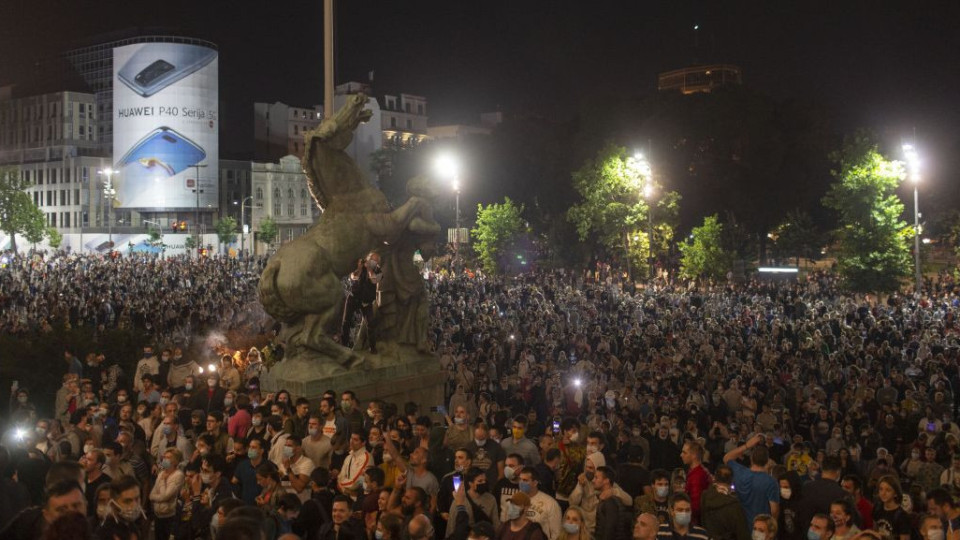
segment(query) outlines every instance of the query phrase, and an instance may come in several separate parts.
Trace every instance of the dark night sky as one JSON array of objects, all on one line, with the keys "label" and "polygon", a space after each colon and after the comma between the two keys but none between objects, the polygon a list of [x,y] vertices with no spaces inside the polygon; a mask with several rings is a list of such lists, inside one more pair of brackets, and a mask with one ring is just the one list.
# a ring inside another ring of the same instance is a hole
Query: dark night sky
[{"label": "dark night sky", "polygon": [[[917,130],[918,140],[928,148],[928,176],[946,180],[944,158],[960,154],[958,90],[960,86],[960,2],[915,1],[751,2],[729,1],[591,2],[338,0],[338,81],[364,79],[369,70],[376,70],[376,93],[405,91],[428,97],[432,124],[475,119],[479,112],[498,109],[568,118],[588,101],[646,95],[654,91],[657,72],[699,61],[731,62],[743,67],[745,85],[779,99],[814,99],[833,112],[842,130],[867,125],[894,139]],[[139,26],[166,27],[216,42],[220,48],[220,88],[225,128],[236,132],[225,137],[226,146],[252,147],[252,101],[282,101],[293,104],[322,103],[321,2],[277,1],[169,0],[165,2],[119,1],[4,0],[0,2],[0,84],[20,79],[37,57],[50,56],[96,34]],[[697,50],[693,47],[693,24],[700,24]]]}]

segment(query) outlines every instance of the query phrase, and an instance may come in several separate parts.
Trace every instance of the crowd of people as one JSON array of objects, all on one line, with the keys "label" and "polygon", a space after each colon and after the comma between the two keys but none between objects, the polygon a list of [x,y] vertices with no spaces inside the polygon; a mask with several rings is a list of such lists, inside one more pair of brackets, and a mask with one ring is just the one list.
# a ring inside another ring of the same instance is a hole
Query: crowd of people
[{"label": "crowd of people", "polygon": [[0,455],[0,540],[34,538],[184,539],[461,540],[933,540],[960,540],[960,427],[955,420],[960,402],[957,321],[960,291],[948,274],[930,282],[923,295],[878,298],[844,293],[833,276],[816,272],[796,281],[701,285],[663,280],[626,294],[614,276],[598,272],[540,271],[509,278],[432,275],[425,282],[432,299],[430,337],[448,381],[445,403],[391,403],[344,388],[329,389],[319,400],[261,389],[262,353],[256,349],[223,355],[213,371],[174,342],[158,341],[144,349],[129,379],[101,365],[95,354],[82,363],[65,350],[65,368],[55,410],[38,412],[26,393],[14,388]]}]

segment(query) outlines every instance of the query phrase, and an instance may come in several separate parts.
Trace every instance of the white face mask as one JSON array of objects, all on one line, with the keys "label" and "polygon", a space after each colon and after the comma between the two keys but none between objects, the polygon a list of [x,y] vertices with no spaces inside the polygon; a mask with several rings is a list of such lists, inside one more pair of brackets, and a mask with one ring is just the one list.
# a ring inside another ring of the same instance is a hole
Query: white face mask
[{"label": "white face mask", "polygon": [[926,540],[943,540],[945,535],[943,529],[929,529],[927,533]]},{"label": "white face mask", "polygon": [[782,499],[788,500],[791,498],[792,494],[792,489],[790,488],[781,488],[780,491],[780,495]]},{"label": "white face mask", "polygon": [[766,540],[766,536],[763,532],[755,530],[753,530],[751,536],[752,540]]}]

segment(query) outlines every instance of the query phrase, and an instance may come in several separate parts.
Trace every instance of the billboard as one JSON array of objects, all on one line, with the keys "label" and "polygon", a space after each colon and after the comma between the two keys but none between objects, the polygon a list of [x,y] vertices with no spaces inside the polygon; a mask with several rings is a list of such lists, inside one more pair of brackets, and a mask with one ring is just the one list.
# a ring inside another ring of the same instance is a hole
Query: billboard
[{"label": "billboard", "polygon": [[[115,174],[113,178],[117,207],[145,210],[193,209],[198,205],[202,208],[218,205],[218,52],[205,46],[177,43],[143,43],[114,48],[113,53],[114,78],[113,91],[113,150]],[[198,171],[200,192],[198,204],[196,188]]]}]

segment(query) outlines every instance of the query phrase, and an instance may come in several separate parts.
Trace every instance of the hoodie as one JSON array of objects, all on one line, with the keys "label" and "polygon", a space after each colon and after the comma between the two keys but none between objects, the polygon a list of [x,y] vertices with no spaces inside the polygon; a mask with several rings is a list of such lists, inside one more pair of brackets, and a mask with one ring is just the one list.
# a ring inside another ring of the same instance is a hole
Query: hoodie
[{"label": "hoodie", "polygon": [[737,496],[731,493],[721,493],[715,484],[703,492],[701,500],[701,524],[714,540],[751,540],[751,533],[748,529],[746,516]]}]

